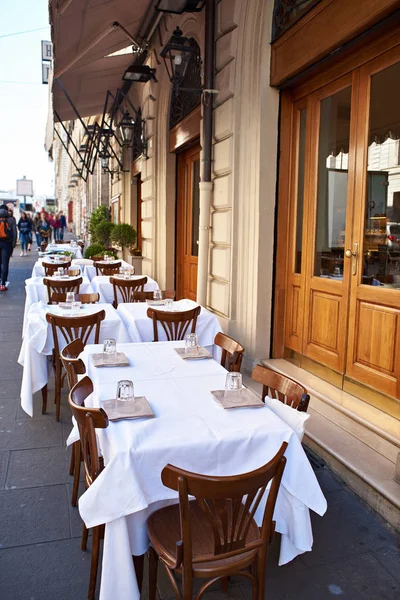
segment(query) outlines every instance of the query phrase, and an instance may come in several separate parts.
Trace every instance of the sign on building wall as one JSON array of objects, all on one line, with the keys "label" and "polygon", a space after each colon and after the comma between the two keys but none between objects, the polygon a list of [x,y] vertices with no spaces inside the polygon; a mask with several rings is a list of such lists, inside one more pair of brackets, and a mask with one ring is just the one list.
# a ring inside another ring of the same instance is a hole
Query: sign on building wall
[{"label": "sign on building wall", "polygon": [[41,43],[42,65],[42,84],[49,84],[49,75],[51,67],[52,55],[52,43],[49,41],[43,41],[42,39]]}]

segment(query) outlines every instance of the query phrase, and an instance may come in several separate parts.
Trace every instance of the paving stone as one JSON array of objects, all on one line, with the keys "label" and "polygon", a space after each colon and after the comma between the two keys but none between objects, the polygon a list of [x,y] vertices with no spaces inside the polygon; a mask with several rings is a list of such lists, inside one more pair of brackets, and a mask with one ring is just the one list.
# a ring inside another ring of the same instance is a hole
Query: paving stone
[{"label": "paving stone", "polygon": [[22,332],[22,316],[21,318],[21,322],[19,328],[19,330],[9,331],[1,331],[0,329],[0,342],[17,341],[21,343],[22,339],[21,330]]},{"label": "paving stone", "polygon": [[0,489],[1,491],[4,487],[7,473],[8,462],[9,458],[9,452],[0,452]]},{"label": "paving stone", "polygon": [[0,553],[0,596],[2,600],[82,600],[87,597],[87,590],[89,579],[91,552],[81,552],[79,540],[74,539],[37,544],[17,548],[3,549]]},{"label": "paving stone", "polygon": [[[72,492],[73,486],[72,481],[73,477],[70,477],[70,482],[67,486],[68,494],[68,503],[69,513],[71,532],[71,537],[80,538],[82,534],[82,530],[83,522],[80,516],[78,507],[72,507],[71,502]],[[82,479],[79,487],[79,491],[78,498],[85,492],[85,485]],[[82,469],[81,474],[82,476]]]},{"label": "paving stone", "polygon": [[8,490],[0,492],[0,532],[0,548],[17,546],[61,539],[70,538],[70,532],[67,491],[65,484],[52,486],[14,490]]},{"label": "paving stone", "polygon": [[17,378],[19,379],[11,380],[9,379],[1,380],[0,391],[0,403],[3,399],[10,398],[20,398],[21,381],[21,377]]},{"label": "paving stone", "polygon": [[57,484],[68,483],[70,478],[69,474],[70,452],[64,447],[53,447],[49,448],[43,448],[13,451],[10,454],[9,464],[5,489],[25,488]]},{"label": "paving stone", "polygon": [[18,398],[11,398],[0,396],[0,429],[2,429],[5,422],[15,420],[15,418],[19,403],[20,402]]},{"label": "paving stone", "polygon": [[12,319],[5,317],[0,317],[0,331],[5,332],[14,332],[16,331],[21,332],[21,323],[19,319],[13,318]]},{"label": "paving stone", "polygon": [[[386,570],[400,583],[400,547],[395,548],[392,546],[390,547],[386,547],[376,552],[372,553],[373,555]],[[400,539],[399,542],[400,545]]]},{"label": "paving stone", "polygon": [[61,424],[54,421],[50,417],[48,421],[36,420],[7,422],[0,425],[0,450],[11,450],[35,448],[39,448],[47,446],[62,446],[62,433]]},{"label": "paving stone", "polygon": [[341,492],[334,492],[328,500],[328,510],[322,518],[311,512],[312,525],[314,541],[313,550],[302,555],[302,559],[307,566],[325,564],[368,551],[374,551],[387,546],[396,546],[396,536],[377,519],[373,514],[366,510],[354,494],[343,489]]}]

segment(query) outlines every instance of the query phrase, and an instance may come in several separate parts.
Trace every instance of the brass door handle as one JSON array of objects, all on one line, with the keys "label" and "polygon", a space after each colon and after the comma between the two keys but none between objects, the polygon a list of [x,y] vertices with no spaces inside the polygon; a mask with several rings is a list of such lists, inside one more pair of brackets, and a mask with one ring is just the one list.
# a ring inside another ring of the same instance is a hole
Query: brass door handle
[{"label": "brass door handle", "polygon": [[353,250],[349,249],[345,249],[345,257],[348,258],[352,258],[352,275],[356,275],[357,271],[358,250],[358,243],[354,243],[353,246]]}]

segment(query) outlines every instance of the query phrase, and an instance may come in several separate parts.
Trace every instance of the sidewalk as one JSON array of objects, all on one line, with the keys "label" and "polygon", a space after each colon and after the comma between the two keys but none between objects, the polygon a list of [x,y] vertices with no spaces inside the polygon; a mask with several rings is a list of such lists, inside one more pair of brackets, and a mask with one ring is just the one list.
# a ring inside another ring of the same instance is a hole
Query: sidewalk
[{"label": "sidewalk", "polygon": [[[91,554],[80,550],[81,523],[78,512],[70,504],[72,478],[68,476],[69,453],[65,448],[65,441],[72,427],[64,393],[61,422],[54,421],[53,382],[49,386],[48,414],[41,416],[41,395],[36,393],[33,420],[20,409],[19,396],[22,369],[17,363],[21,340],[22,319],[25,299],[24,282],[30,275],[37,253],[33,250],[30,257],[12,257],[9,290],[0,294],[0,594],[0,600],[82,600],[86,598]],[[397,600],[400,596],[400,554],[398,537],[317,459],[311,457],[312,463],[328,502],[328,510],[323,519],[313,514],[314,552],[304,554],[285,567],[277,567],[278,535],[268,561],[267,576],[267,597],[271,600],[327,600],[337,596],[352,600]],[[227,598],[238,600],[251,599],[250,583],[234,577],[225,596],[217,585],[205,595],[204,600],[220,600]],[[173,598],[172,590],[161,567],[159,571],[159,591],[161,600]],[[146,582],[142,597],[147,599]]]}]

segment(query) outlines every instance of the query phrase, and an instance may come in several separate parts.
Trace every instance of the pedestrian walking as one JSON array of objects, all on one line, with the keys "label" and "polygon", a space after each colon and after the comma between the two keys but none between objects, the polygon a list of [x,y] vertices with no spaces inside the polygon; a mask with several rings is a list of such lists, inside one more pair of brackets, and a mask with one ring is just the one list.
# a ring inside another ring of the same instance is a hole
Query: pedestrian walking
[{"label": "pedestrian walking", "polygon": [[[48,242],[51,238],[51,228],[49,220],[45,211],[40,212],[40,217],[37,226],[38,231],[39,231],[41,241],[41,245],[44,242],[48,243]],[[40,251],[40,247],[39,245],[39,249]]]},{"label": "pedestrian walking", "polygon": [[33,220],[31,214],[28,213],[27,215],[30,223],[31,227],[29,234],[28,244],[27,249],[29,253],[31,250],[32,244],[33,224]]},{"label": "pedestrian walking", "polygon": [[53,225],[54,237],[54,241],[58,241],[60,238],[59,239],[60,225],[60,220],[59,215],[57,212],[54,218]]},{"label": "pedestrian walking", "polygon": [[5,204],[0,207],[0,291],[7,291],[6,283],[8,278],[9,265],[9,261],[16,243],[17,237],[17,231],[15,218],[9,216],[8,208]]},{"label": "pedestrian walking", "polygon": [[32,226],[32,230],[35,234],[38,250],[40,250],[41,242],[41,235],[39,229],[40,218],[40,214],[36,213],[35,217],[34,217]]},{"label": "pedestrian walking", "polygon": [[67,224],[65,214],[64,216],[63,211],[60,211],[59,215],[60,221],[60,222],[59,238],[62,242],[64,238],[64,229],[66,228]]},{"label": "pedestrian walking", "polygon": [[26,212],[22,211],[21,213],[21,217],[19,221],[17,227],[18,227],[20,243],[21,247],[21,252],[20,256],[27,256],[27,251],[29,242],[31,238],[31,223]]}]

